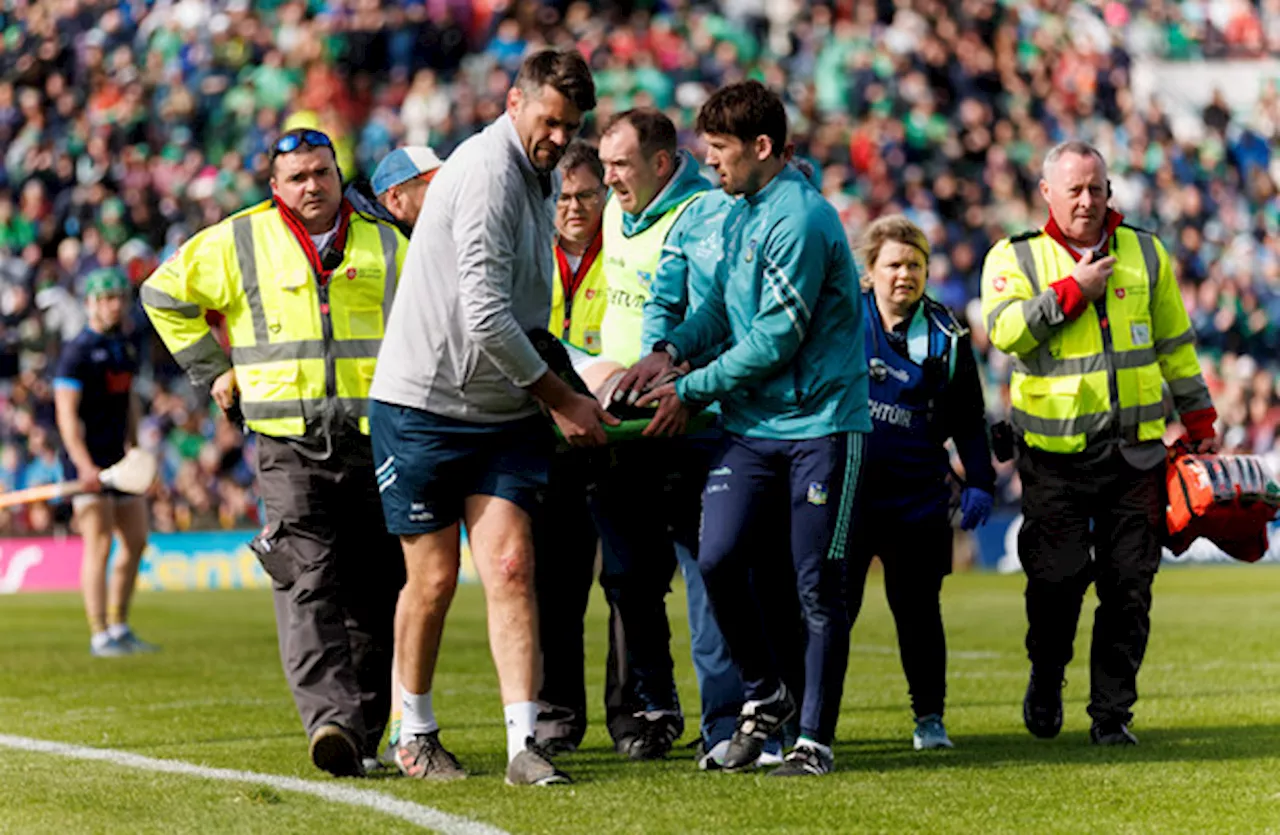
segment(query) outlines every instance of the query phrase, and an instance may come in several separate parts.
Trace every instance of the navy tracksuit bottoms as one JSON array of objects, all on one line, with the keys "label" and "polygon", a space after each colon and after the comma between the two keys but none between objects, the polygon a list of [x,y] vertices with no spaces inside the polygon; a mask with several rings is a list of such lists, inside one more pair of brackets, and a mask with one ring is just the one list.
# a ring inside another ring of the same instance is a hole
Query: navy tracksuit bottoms
[{"label": "navy tracksuit bottoms", "polygon": [[712,463],[704,492],[699,564],[715,616],[743,679],[747,699],[767,699],[779,686],[784,661],[775,657],[766,630],[763,609],[769,605],[769,590],[752,588],[752,561],[782,556],[755,546],[781,529],[788,531],[798,597],[807,635],[804,692],[800,718],[801,735],[827,745],[834,736],[849,651],[849,623],[846,602],[846,545],[857,517],[856,502],[864,440],[863,433],[842,433],[806,440],[759,439],[726,433],[722,448]]}]

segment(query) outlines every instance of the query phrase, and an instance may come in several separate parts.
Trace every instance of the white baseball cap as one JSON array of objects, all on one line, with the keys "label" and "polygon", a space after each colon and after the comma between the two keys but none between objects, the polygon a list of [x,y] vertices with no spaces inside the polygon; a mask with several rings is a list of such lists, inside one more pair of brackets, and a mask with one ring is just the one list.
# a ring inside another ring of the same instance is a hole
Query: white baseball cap
[{"label": "white baseball cap", "polygon": [[389,153],[380,161],[371,178],[371,186],[376,196],[380,196],[392,187],[436,170],[444,163],[431,148],[426,146],[405,146]]}]

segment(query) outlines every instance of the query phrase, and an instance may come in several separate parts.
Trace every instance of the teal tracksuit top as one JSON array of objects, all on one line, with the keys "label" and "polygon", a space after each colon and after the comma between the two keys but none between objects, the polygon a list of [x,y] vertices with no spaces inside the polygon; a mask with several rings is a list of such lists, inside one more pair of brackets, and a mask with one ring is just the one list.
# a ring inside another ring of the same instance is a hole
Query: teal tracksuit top
[{"label": "teal tracksuit top", "polygon": [[[731,202],[718,235],[722,253],[704,299],[668,338],[682,358],[699,355],[725,341],[731,346],[718,357],[677,381],[677,392],[683,402],[720,402],[726,430],[748,437],[799,440],[852,431],[870,432],[867,369],[857,271],[838,213],[801,174],[788,166],[759,192]],[[710,222],[725,204],[708,196],[702,200],[711,211],[697,214]],[[705,239],[716,239],[712,222],[695,232]],[[698,244],[685,236],[686,251]]]}]

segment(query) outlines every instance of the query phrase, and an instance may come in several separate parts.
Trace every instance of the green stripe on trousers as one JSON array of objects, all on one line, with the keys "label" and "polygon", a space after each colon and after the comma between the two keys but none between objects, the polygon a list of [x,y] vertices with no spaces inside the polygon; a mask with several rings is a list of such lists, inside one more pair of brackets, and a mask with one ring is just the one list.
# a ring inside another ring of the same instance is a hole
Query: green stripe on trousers
[{"label": "green stripe on trousers", "polygon": [[848,534],[856,506],[865,433],[849,431],[847,439],[846,465],[840,498],[841,503],[832,539],[828,552],[827,559],[842,560],[846,558]]}]

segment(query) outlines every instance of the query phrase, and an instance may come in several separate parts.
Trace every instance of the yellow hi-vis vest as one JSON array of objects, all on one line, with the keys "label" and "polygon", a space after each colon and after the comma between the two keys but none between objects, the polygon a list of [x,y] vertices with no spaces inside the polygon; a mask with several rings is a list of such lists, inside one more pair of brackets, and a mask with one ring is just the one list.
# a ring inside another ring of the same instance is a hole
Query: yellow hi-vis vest
[{"label": "yellow hi-vis vest", "polygon": [[659,263],[667,236],[675,222],[687,207],[704,192],[697,192],[673,207],[650,227],[629,238],[624,235],[622,221],[623,212],[614,195],[610,196],[603,214],[604,242],[603,246],[604,272],[608,287],[608,302],[602,325],[603,354],[627,367],[633,364],[653,346],[642,346],[643,308],[651,296],[651,284]]},{"label": "yellow hi-vis vest", "polygon": [[[176,360],[197,385],[207,385],[234,364],[246,426],[264,435],[304,438],[347,423],[368,434],[367,397],[407,244],[396,228],[352,213],[343,258],[322,290],[301,247],[270,200],[239,213],[197,234],[146,280],[140,298],[156,330]],[[230,362],[214,338],[203,315],[211,309],[225,315],[231,349]]]},{"label": "yellow hi-vis vest", "polygon": [[600,354],[602,346],[602,325],[606,312],[608,298],[602,247],[587,270],[571,299],[566,303],[563,278],[559,258],[555,258],[555,271],[552,284],[552,304],[548,330],[567,344],[593,355]]},{"label": "yellow hi-vis vest", "polygon": [[1212,406],[1195,351],[1194,337],[1168,255],[1161,243],[1148,232],[1120,225],[1109,240],[1109,254],[1118,259],[1103,296],[1068,323],[1050,284],[1070,275],[1077,264],[1068,249],[1040,230],[999,241],[986,256],[982,278],[982,312],[992,345],[1013,356],[1011,423],[1028,446],[1054,453],[1078,453],[1095,441],[1117,439],[1128,444],[1159,440],[1166,428],[1162,386],[1167,383],[1180,414]]}]

